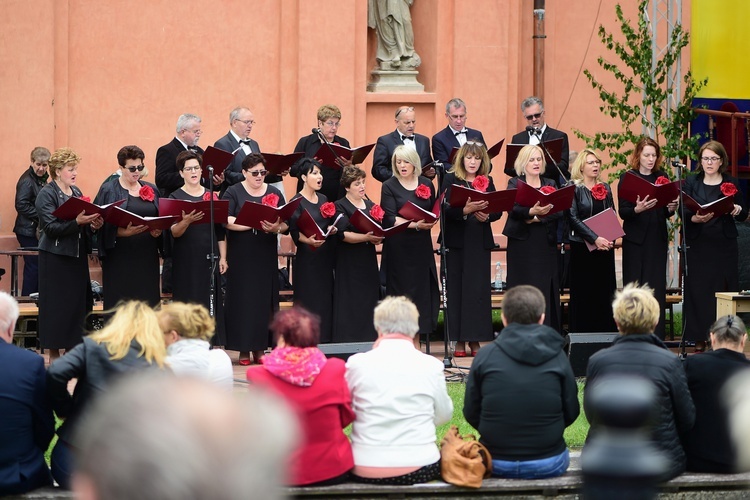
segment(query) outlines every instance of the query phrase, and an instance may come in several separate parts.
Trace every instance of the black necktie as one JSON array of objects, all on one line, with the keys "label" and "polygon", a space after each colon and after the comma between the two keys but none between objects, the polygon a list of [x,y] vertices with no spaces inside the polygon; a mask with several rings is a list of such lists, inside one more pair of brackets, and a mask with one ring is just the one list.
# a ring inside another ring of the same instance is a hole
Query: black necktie
[{"label": "black necktie", "polygon": [[462,134],[466,135],[466,131],[465,130],[461,130],[463,131],[454,132],[454,134],[456,137]]},{"label": "black necktie", "polygon": [[401,138],[402,142],[406,140],[409,140],[414,141],[414,136],[409,136],[401,135]]}]

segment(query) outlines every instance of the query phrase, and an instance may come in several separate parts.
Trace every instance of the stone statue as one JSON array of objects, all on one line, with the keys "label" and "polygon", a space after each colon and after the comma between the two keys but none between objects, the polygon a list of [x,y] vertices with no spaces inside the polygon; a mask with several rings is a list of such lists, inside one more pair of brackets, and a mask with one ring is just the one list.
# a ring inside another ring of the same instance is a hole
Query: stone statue
[{"label": "stone statue", "polygon": [[376,57],[380,65],[380,69],[386,71],[397,71],[402,70],[413,71],[421,64],[421,60],[414,48],[414,38],[410,10],[413,0],[368,0],[368,26],[376,30],[378,41]]}]

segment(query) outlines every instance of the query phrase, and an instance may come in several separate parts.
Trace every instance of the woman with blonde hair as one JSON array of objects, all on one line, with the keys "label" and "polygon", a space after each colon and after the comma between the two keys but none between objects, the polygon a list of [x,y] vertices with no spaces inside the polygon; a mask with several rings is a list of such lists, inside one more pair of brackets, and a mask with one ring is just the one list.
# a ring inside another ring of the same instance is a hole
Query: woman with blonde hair
[{"label": "woman with blonde hair", "polygon": [[[433,224],[421,220],[410,222],[407,230],[385,239],[384,246],[386,273],[386,295],[408,296],[420,310],[418,335],[414,336],[414,342],[418,349],[421,334],[430,334],[436,327],[439,308],[438,283],[431,232]],[[432,181],[421,175],[421,162],[416,150],[402,145],[395,148],[392,158],[393,176],[382,184],[381,197],[381,205],[385,213],[383,220],[383,227],[390,227],[408,221],[397,214],[408,201],[430,212],[435,201],[435,193]]]},{"label": "woman with blonde hair", "polygon": [[[615,327],[609,307],[616,288],[615,263],[613,247],[614,243],[598,235],[586,225],[583,221],[610,208],[614,210],[614,202],[610,186],[601,180],[602,162],[596,152],[590,149],[583,149],[571,165],[571,178],[575,184],[575,196],[571,207],[567,214],[569,220],[571,253],[570,260],[570,280],[569,331],[574,332],[615,332]],[[596,250],[590,252],[585,243],[596,244]]]},{"label": "woman with blonde hair", "polygon": [[188,375],[209,380],[217,384],[227,391],[231,391],[233,386],[233,374],[231,361],[226,352],[220,349],[211,349],[210,340],[214,335],[216,323],[204,306],[197,304],[189,304],[178,302],[172,302],[161,307],[157,313],[159,324],[164,336],[167,349],[167,364],[176,375]]},{"label": "woman with blonde hair", "polygon": [[[51,469],[53,477],[63,488],[70,489],[70,478],[73,471],[73,451],[76,445],[71,440],[78,422],[92,400],[107,389],[114,380],[128,373],[152,367],[163,369],[165,365],[166,351],[163,337],[156,314],[146,302],[130,301],[120,305],[104,328],[84,338],[82,342],[50,365],[47,373],[48,393],[57,416],[65,422],[57,429],[58,440],[51,454]],[[77,379],[73,395],[68,392],[68,384],[72,379]]]}]

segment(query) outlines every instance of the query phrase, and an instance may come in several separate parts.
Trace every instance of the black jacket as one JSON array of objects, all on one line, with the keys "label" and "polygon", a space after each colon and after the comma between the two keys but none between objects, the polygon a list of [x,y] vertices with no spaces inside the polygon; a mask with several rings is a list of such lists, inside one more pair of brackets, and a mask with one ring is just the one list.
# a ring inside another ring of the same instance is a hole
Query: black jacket
[{"label": "black jacket", "polygon": [[[84,239],[84,248],[87,254],[91,252],[91,231],[89,225],[80,226],[73,220],[66,221],[57,218],[51,214],[67,200],[58,185],[53,181],[44,186],[38,194],[35,205],[40,221],[41,234],[38,247],[41,250],[60,255],[75,257],[79,257],[79,240]],[[71,186],[73,197],[81,197],[82,193],[77,186]]]},{"label": "black jacket", "polygon": [[[524,221],[533,219],[533,216],[529,215],[530,207],[524,207],[516,203],[513,209],[510,213],[502,233],[507,237],[525,241],[529,236],[529,231],[528,224]],[[548,243],[552,246],[557,246],[557,221],[564,215],[562,210],[551,215],[547,216],[539,217],[542,223],[546,225]],[[552,186],[557,188],[557,183],[550,179],[541,176],[542,186]],[[516,189],[519,177],[514,177],[508,180],[508,189]],[[519,178],[525,181],[525,175]]]},{"label": "black jacket", "polygon": [[564,339],[559,333],[544,325],[523,325],[512,323],[502,330],[498,338],[481,349],[472,364],[466,388],[463,412],[466,420],[481,433],[480,441],[486,446],[494,459],[527,461],[551,457],[562,453],[567,446],[563,438],[564,429],[575,421],[580,411],[574,374],[563,349]]},{"label": "black jacket", "polygon": [[[464,223],[466,219],[463,214],[463,207],[449,207],[445,209],[445,231],[444,236],[447,248],[464,248]],[[493,248],[495,243],[490,223],[498,220],[502,217],[502,212],[490,213],[487,222],[483,224],[483,248],[490,250]],[[445,173],[445,176],[441,190],[446,192],[445,198],[446,202],[450,200],[451,188],[452,184],[466,185],[466,182],[457,180],[454,173]],[[487,176],[489,181],[487,192],[491,192],[496,191],[492,177]],[[473,218],[473,214],[468,216]]]},{"label": "black jacket", "polygon": [[[575,190],[575,196],[570,210],[566,212],[568,218],[570,230],[570,240],[577,242],[587,241],[593,244],[598,236],[598,235],[582,222],[593,215],[593,201],[591,191],[582,184],[577,184]],[[607,194],[604,203],[605,208],[614,208],[613,196],[609,184],[603,183],[607,190]]]},{"label": "black jacket", "polygon": [[16,185],[15,202],[15,207],[17,214],[13,231],[18,235],[36,237],[36,232],[39,225],[39,220],[36,209],[35,203],[38,193],[47,182],[48,176],[46,173],[43,177],[39,177],[34,173],[34,169],[30,166],[20,177]]},{"label": "black jacket", "polygon": [[[587,369],[587,383],[586,388],[600,377],[611,375],[633,375],[645,377],[655,384],[657,390],[652,417],[651,440],[670,460],[670,468],[663,480],[671,479],[685,471],[686,459],[681,439],[693,427],[695,419],[695,408],[689,392],[685,373],[680,360],[676,355],[669,351],[662,341],[652,334],[622,335],[615,339],[612,347],[599,351],[590,358]],[[591,425],[589,438],[597,431],[599,425],[584,391],[584,410]]]},{"label": "black jacket", "polygon": [[[159,188],[161,197],[167,197],[174,191],[180,188],[184,185],[184,180],[180,175],[176,163],[177,156],[182,152],[187,150],[180,140],[175,137],[171,142],[160,147],[157,151],[155,159],[156,168],[155,173],[155,183]],[[202,156],[204,154],[204,150],[196,145],[193,149]],[[215,190],[219,190],[220,186],[214,186]]]},{"label": "black jacket", "polygon": [[[334,202],[344,196],[345,191],[340,184],[342,170],[339,168],[332,168],[323,164],[321,171],[323,178],[320,193],[324,194],[329,201]],[[313,134],[300,138],[293,151],[306,153],[304,158],[314,158],[316,153],[323,144],[317,134]],[[299,160],[290,168],[290,175],[298,178],[296,192],[300,192],[303,185],[299,170],[303,160]],[[348,148],[350,148],[350,143],[346,139],[336,135],[332,142]]]},{"label": "black jacket", "polygon": [[[371,170],[372,176],[380,182],[384,182],[392,176],[392,156],[396,147],[404,144],[399,131],[395,130],[389,134],[379,137],[374,150],[373,163]],[[414,133],[416,150],[420,158],[422,168],[432,162],[430,150],[430,141],[428,137],[420,134]]]},{"label": "black jacket", "polygon": [[[743,194],[739,187],[737,179],[732,177],[726,173],[722,173],[722,183],[729,182],[738,190],[734,196],[734,203],[740,205],[742,208],[741,212],[735,217],[730,214],[723,215],[719,218],[724,236],[729,239],[736,239],[739,235],[734,221],[742,222],[746,220],[748,216],[748,211]],[[684,193],[691,197],[700,204],[705,204],[715,200],[707,200],[703,182],[704,175],[701,171],[700,173],[686,177],[684,185]],[[704,224],[700,223],[694,223],[690,220],[695,213],[685,207],[685,234],[688,242],[693,241],[700,238],[701,232]]]},{"label": "black jacket", "polygon": [[[618,203],[618,212],[623,222],[623,229],[626,234],[623,239],[640,245],[644,242],[650,222],[657,224],[657,230],[663,241],[667,241],[668,237],[666,220],[674,214],[665,207],[652,209],[638,214],[635,211],[636,204],[626,200],[619,198]],[[627,170],[620,178],[620,183],[625,175],[638,175],[644,177],[635,170]],[[656,178],[663,177],[668,178],[662,171],[656,171]]]},{"label": "black jacket", "polygon": [[[567,134],[561,131],[554,129],[547,125],[541,137],[542,142],[545,142],[556,139],[562,139],[561,157],[558,166],[566,178],[570,178],[569,167],[569,140]],[[560,174],[553,164],[547,161],[545,171],[542,175],[547,178],[559,181]],[[529,132],[523,131],[513,136],[511,140],[511,144],[529,144],[530,137]],[[517,176],[511,164],[505,170],[506,175],[512,177]]]}]

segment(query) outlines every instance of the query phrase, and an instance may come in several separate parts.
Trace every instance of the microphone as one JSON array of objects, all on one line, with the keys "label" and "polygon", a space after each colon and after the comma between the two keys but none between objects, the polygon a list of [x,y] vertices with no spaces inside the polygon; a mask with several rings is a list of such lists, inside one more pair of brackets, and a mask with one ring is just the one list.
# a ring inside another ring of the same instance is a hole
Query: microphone
[{"label": "microphone", "polygon": [[687,165],[679,162],[680,161],[675,160],[671,162],[672,167],[685,168],[687,167]]},{"label": "microphone", "polygon": [[532,126],[527,126],[525,130],[528,132],[533,134],[534,135],[538,135],[540,130],[539,129]]},{"label": "microphone", "polygon": [[310,131],[314,134],[321,135],[322,133],[321,129],[319,128],[314,128]]}]

